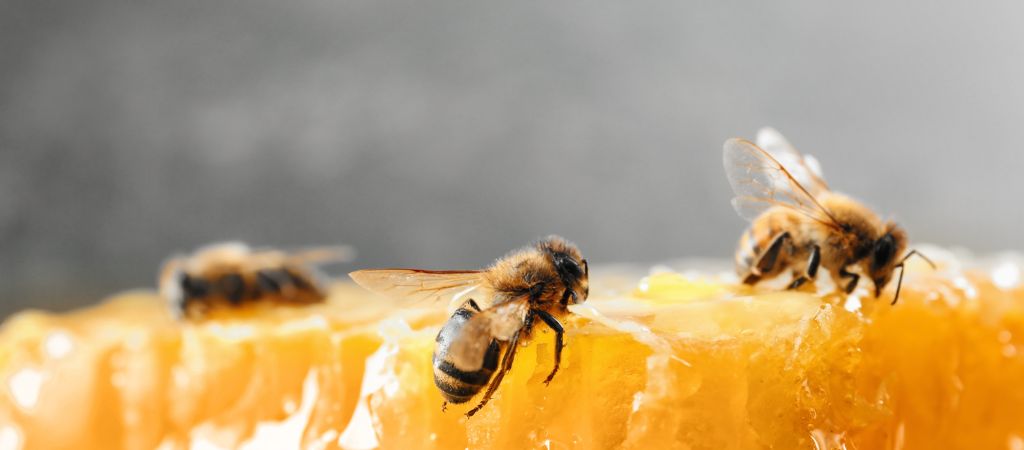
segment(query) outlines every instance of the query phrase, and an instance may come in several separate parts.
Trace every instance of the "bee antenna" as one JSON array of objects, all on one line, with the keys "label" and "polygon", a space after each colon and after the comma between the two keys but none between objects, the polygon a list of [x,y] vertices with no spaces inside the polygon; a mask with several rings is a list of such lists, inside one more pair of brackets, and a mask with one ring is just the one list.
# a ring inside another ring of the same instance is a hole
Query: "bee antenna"
[{"label": "bee antenna", "polygon": [[898,279],[896,292],[891,305],[895,305],[898,300],[901,288],[903,277],[905,270],[905,261],[910,257],[915,255],[925,260],[933,269],[937,268],[936,264],[926,256],[915,249],[914,249],[901,259],[899,263],[896,265],[901,271]]},{"label": "bee antenna", "polygon": [[911,249],[907,254],[907,255],[902,258],[898,266],[902,266],[906,260],[915,255],[925,260],[933,269],[937,269],[936,264],[929,258],[922,253],[915,249]]}]

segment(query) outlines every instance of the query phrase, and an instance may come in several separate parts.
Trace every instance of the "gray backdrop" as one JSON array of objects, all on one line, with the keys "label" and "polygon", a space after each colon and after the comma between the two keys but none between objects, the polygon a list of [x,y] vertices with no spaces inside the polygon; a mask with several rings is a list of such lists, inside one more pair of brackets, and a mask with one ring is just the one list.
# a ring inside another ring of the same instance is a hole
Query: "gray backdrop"
[{"label": "gray backdrop", "polygon": [[906,224],[914,239],[984,251],[1021,247],[1021,148],[1017,134],[1024,115],[1024,2],[818,2],[532,2],[227,1],[1,0],[0,19],[0,317],[26,307],[65,309],[125,288],[152,285],[158,264],[171,252],[230,237],[273,246],[348,242],[361,252],[355,264],[334,267],[337,274],[358,266],[478,267],[514,247],[551,232],[577,241],[592,261],[655,261],[690,255],[728,257],[744,224],[729,207],[730,192],[720,164],[721,142],[771,123],[821,161],[833,186],[862,198]]}]

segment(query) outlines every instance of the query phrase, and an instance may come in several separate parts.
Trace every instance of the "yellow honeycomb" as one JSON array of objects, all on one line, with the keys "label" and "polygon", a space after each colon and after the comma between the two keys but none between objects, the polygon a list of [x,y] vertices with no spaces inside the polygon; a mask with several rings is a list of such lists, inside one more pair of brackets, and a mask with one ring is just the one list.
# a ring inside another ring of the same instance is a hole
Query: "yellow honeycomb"
[{"label": "yellow honeycomb", "polygon": [[950,264],[935,272],[916,266],[909,270],[898,305],[880,299],[759,290],[733,285],[725,278],[667,272],[643,278],[601,277],[596,269],[592,299],[574,307],[575,317],[566,320],[567,341],[562,368],[549,387],[541,383],[552,366],[552,333],[540,332],[519,351],[515,365],[490,403],[471,419],[462,415],[473,403],[441,409],[442,400],[432,381],[431,356],[435,334],[446,317],[444,310],[404,308],[343,282],[334,286],[328,303],[299,309],[261,306],[217,314],[199,323],[174,323],[154,292],[129,292],[92,308],[66,314],[23,313],[9,319],[0,331],[0,448],[48,449],[303,448],[411,448],[845,449],[1024,449],[1024,287],[1017,287],[1021,267],[1010,262],[990,270],[961,270]]}]

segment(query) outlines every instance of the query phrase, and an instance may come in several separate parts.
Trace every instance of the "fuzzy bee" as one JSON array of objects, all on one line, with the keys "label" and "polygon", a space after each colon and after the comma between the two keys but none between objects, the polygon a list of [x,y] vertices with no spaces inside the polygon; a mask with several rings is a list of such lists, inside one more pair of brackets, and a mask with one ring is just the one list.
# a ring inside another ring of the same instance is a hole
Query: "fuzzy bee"
[{"label": "fuzzy bee", "polygon": [[159,290],[177,317],[197,318],[210,309],[221,307],[236,307],[246,303],[265,301],[292,304],[308,304],[322,302],[325,297],[322,276],[314,265],[332,262],[343,261],[349,258],[350,251],[346,248],[319,248],[293,253],[270,249],[253,249],[241,242],[227,242],[209,245],[198,250],[189,256],[176,256],[168,260],[160,271]]},{"label": "fuzzy bee", "polygon": [[793,275],[789,289],[794,289],[816,278],[820,266],[828,270],[837,288],[849,293],[855,289],[862,274],[868,276],[874,284],[875,296],[879,296],[897,268],[901,269],[892,303],[898,301],[905,260],[915,254],[932,263],[915,250],[906,251],[908,238],[903,228],[891,221],[883,221],[876,213],[853,198],[831,191],[822,176],[820,167],[815,159],[799,154],[775,129],[765,128],[758,133],[757,144],[738,138],[728,140],[724,146],[723,157],[726,174],[735,194],[733,205],[739,215],[751,221],[751,225],[741,236],[735,256],[737,271],[744,283],[751,284],[789,272]]},{"label": "fuzzy bee", "polygon": [[505,256],[486,269],[469,271],[437,271],[418,269],[390,269],[360,270],[350,274],[353,280],[369,290],[399,299],[412,300],[428,298],[438,300],[473,294],[477,299],[470,298],[458,308],[437,335],[433,363],[435,384],[447,402],[455,404],[468,402],[486,387],[485,392],[479,404],[467,412],[467,416],[472,416],[486,404],[512,366],[517,349],[522,342],[528,340],[538,320],[555,332],[554,365],[544,384],[549,383],[558,371],[563,347],[564,329],[558,318],[568,314],[567,306],[585,301],[589,293],[588,282],[589,270],[587,262],[574,245],[555,235]]}]

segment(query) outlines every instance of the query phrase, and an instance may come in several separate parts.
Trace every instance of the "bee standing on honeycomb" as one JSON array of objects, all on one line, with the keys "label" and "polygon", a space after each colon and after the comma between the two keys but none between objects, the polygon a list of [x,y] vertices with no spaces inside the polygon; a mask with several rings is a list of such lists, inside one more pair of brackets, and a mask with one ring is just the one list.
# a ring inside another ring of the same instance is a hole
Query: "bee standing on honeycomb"
[{"label": "bee standing on honeycomb", "polygon": [[467,412],[467,416],[472,416],[488,402],[513,364],[513,360],[521,341],[529,338],[538,319],[555,332],[554,366],[543,383],[549,384],[559,369],[563,347],[564,328],[557,318],[568,314],[567,305],[585,302],[589,293],[589,266],[575,246],[560,237],[552,236],[503,257],[486,269],[465,271],[438,271],[419,269],[389,269],[361,270],[349,274],[357,283],[372,291],[405,300],[428,299],[439,300],[474,292],[481,294],[477,299],[470,298],[458,308],[437,335],[433,360],[435,384],[446,401],[454,404],[465,403],[486,387],[486,392],[478,405]]},{"label": "bee standing on honeycomb", "polygon": [[[892,303],[898,301],[905,260],[914,254],[932,262],[915,250],[905,252],[908,238],[903,228],[893,222],[885,222],[871,210],[853,198],[831,191],[822,176],[819,164],[812,157],[801,155],[775,129],[765,128],[758,133],[757,144],[738,138],[728,140],[724,145],[723,158],[726,174],[735,193],[733,205],[739,215],[751,221],[751,225],[741,236],[735,256],[737,270],[742,282],[751,285],[789,271],[793,277],[788,289],[794,289],[816,278],[820,266],[828,270],[836,287],[849,294],[855,289],[862,273],[873,281],[876,299],[890,280],[895,269],[901,269]],[[848,269],[859,268],[859,273]]]},{"label": "bee standing on honeycomb", "polygon": [[235,307],[248,303],[264,301],[292,304],[308,304],[322,302],[326,295],[322,280],[323,276],[316,268],[316,264],[349,260],[351,251],[344,247],[318,248],[292,253],[271,249],[253,249],[241,242],[226,242],[209,245],[198,250],[189,256],[176,256],[167,261],[161,270],[159,280],[159,290],[177,317],[197,318],[210,309],[222,307]]}]

